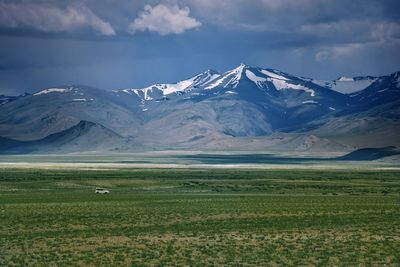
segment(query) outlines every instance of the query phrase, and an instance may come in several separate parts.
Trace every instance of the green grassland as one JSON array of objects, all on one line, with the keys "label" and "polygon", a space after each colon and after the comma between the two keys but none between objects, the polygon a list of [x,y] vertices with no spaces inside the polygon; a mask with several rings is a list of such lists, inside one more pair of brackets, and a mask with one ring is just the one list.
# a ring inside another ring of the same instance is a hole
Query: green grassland
[{"label": "green grassland", "polygon": [[[162,169],[79,170],[1,169],[0,174],[0,266],[149,266],[206,265],[251,266],[298,265],[317,266],[400,266],[400,171],[346,170],[292,170]],[[94,190],[97,185],[111,190],[109,195],[95,195]]]}]

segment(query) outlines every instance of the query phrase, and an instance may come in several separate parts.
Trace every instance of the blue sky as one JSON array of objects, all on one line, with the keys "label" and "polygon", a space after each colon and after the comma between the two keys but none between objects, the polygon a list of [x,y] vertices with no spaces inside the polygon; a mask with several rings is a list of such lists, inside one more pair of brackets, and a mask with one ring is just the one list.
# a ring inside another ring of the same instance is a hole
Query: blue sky
[{"label": "blue sky", "polygon": [[210,68],[223,72],[243,62],[249,65],[274,68],[297,75],[322,79],[333,79],[342,75],[381,75],[400,70],[400,2],[396,0],[247,0],[168,0],[162,1],[114,0],[56,1],[46,0],[0,1],[0,94],[13,94],[36,91],[44,87],[68,84],[85,84],[105,89],[138,88],[158,82],[174,82]]}]

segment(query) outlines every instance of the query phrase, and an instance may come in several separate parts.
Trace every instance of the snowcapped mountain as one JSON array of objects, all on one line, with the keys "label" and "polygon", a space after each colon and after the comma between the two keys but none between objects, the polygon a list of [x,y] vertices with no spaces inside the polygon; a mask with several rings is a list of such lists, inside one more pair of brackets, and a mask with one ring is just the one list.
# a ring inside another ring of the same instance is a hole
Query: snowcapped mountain
[{"label": "snowcapped mountain", "polygon": [[335,80],[331,81],[316,80],[312,80],[312,82],[321,86],[332,89],[332,90],[345,94],[349,94],[361,91],[365,89],[375,82],[378,78],[370,76],[362,77],[348,77],[342,76]]},{"label": "snowcapped mountain", "polygon": [[[334,81],[326,82],[292,75],[278,70],[248,66],[242,64],[222,74],[209,70],[177,83],[157,84],[141,89],[125,89],[110,91],[84,86],[61,86],[43,89],[31,95],[25,95],[4,103],[0,107],[0,143],[6,143],[8,147],[21,142],[25,145],[52,136],[52,144],[61,144],[66,151],[69,143],[75,151],[98,147],[105,149],[135,149],[143,146],[153,149],[176,148],[242,148],[255,146],[279,150],[301,149],[328,150],[343,149],[376,143],[373,138],[377,132],[381,135],[379,145],[400,145],[400,138],[396,133],[400,128],[400,89],[399,72],[380,77],[362,77],[348,78],[342,77]],[[117,147],[111,144],[101,144],[101,138],[106,142],[119,143]],[[35,143],[35,151],[44,142]],[[80,138],[80,133],[84,135],[89,138]],[[276,146],[273,140],[280,140]],[[94,138],[96,132],[100,138]]]},{"label": "snowcapped mountain", "polygon": [[378,110],[374,108],[382,105],[393,105],[393,103],[398,103],[393,107],[388,107],[383,110],[385,114],[390,114],[394,116],[400,117],[400,112],[397,111],[400,107],[400,72],[396,72],[389,75],[376,78],[372,84],[363,90],[350,94],[351,102],[352,103],[351,108],[346,109],[346,113],[351,113],[364,111],[371,110],[375,109],[375,114]]},{"label": "snowcapped mountain", "polygon": [[236,68],[225,73],[219,77],[211,81],[205,85],[205,89],[210,90],[216,88],[228,88],[233,89],[239,86],[243,82],[247,82],[251,81],[256,86],[261,89],[271,89],[272,86],[277,90],[298,90],[306,92],[310,94],[310,96],[315,96],[315,91],[308,87],[304,85],[305,81],[299,78],[284,73],[276,70],[268,69],[255,68],[242,64]]},{"label": "snowcapped mountain", "polygon": [[204,90],[211,90],[217,88],[227,88],[231,89],[240,88],[242,84],[248,87],[251,82],[254,89],[256,87],[268,93],[279,93],[277,92],[286,93],[296,91],[296,94],[302,94],[306,95],[312,99],[312,97],[329,92],[326,88],[310,82],[310,80],[285,73],[277,70],[269,69],[264,69],[256,67],[252,67],[241,64],[240,66],[223,74],[219,77],[204,85]]},{"label": "snowcapped mountain", "polygon": [[182,93],[190,89],[197,88],[201,87],[210,81],[220,76],[220,74],[213,70],[208,70],[204,72],[196,75],[186,80],[171,84],[155,84],[145,88],[139,89],[130,89],[116,90],[116,92],[120,91],[129,94],[135,94],[143,100],[148,100],[159,99],[165,96],[172,94]]},{"label": "snowcapped mountain", "polygon": [[[348,97],[332,90],[315,84],[308,79],[288,74],[277,70],[260,68],[248,66],[242,64],[232,70],[226,72],[217,78],[205,84],[201,91],[194,93],[202,96],[206,96],[211,100],[215,98],[223,98],[238,101],[247,105],[256,105],[257,110],[261,111],[269,125],[273,130],[278,129],[292,129],[297,128],[307,121],[313,120],[331,113],[344,107],[348,101]],[[189,95],[185,98],[195,100],[199,97]]]}]

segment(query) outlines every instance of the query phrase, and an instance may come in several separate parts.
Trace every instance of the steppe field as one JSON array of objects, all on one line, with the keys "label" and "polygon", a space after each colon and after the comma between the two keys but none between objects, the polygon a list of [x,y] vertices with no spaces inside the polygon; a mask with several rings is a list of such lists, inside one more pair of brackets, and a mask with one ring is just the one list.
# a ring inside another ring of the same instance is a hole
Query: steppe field
[{"label": "steppe field", "polygon": [[[400,170],[385,168],[378,169],[370,168],[205,168],[34,168],[33,164],[26,167],[2,165],[0,169],[0,266],[252,266],[400,266]],[[111,190],[109,194],[95,194],[95,187],[101,187]]]}]

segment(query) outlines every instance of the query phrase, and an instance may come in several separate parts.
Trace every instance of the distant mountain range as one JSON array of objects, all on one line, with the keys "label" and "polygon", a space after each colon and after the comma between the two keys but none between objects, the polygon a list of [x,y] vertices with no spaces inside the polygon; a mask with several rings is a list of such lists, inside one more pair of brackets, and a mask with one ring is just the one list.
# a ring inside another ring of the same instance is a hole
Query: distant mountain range
[{"label": "distant mountain range", "polygon": [[54,153],[92,151],[132,151],[154,149],[193,149],[218,150],[343,152],[366,147],[400,146],[400,72],[380,77],[341,77],[333,81],[324,81],[292,75],[276,70],[241,65],[222,74],[211,69],[182,81],[170,84],[157,84],[141,89],[102,90],[86,86],[59,86],[41,90],[31,95],[27,94],[16,97],[0,96],[0,153]]}]

